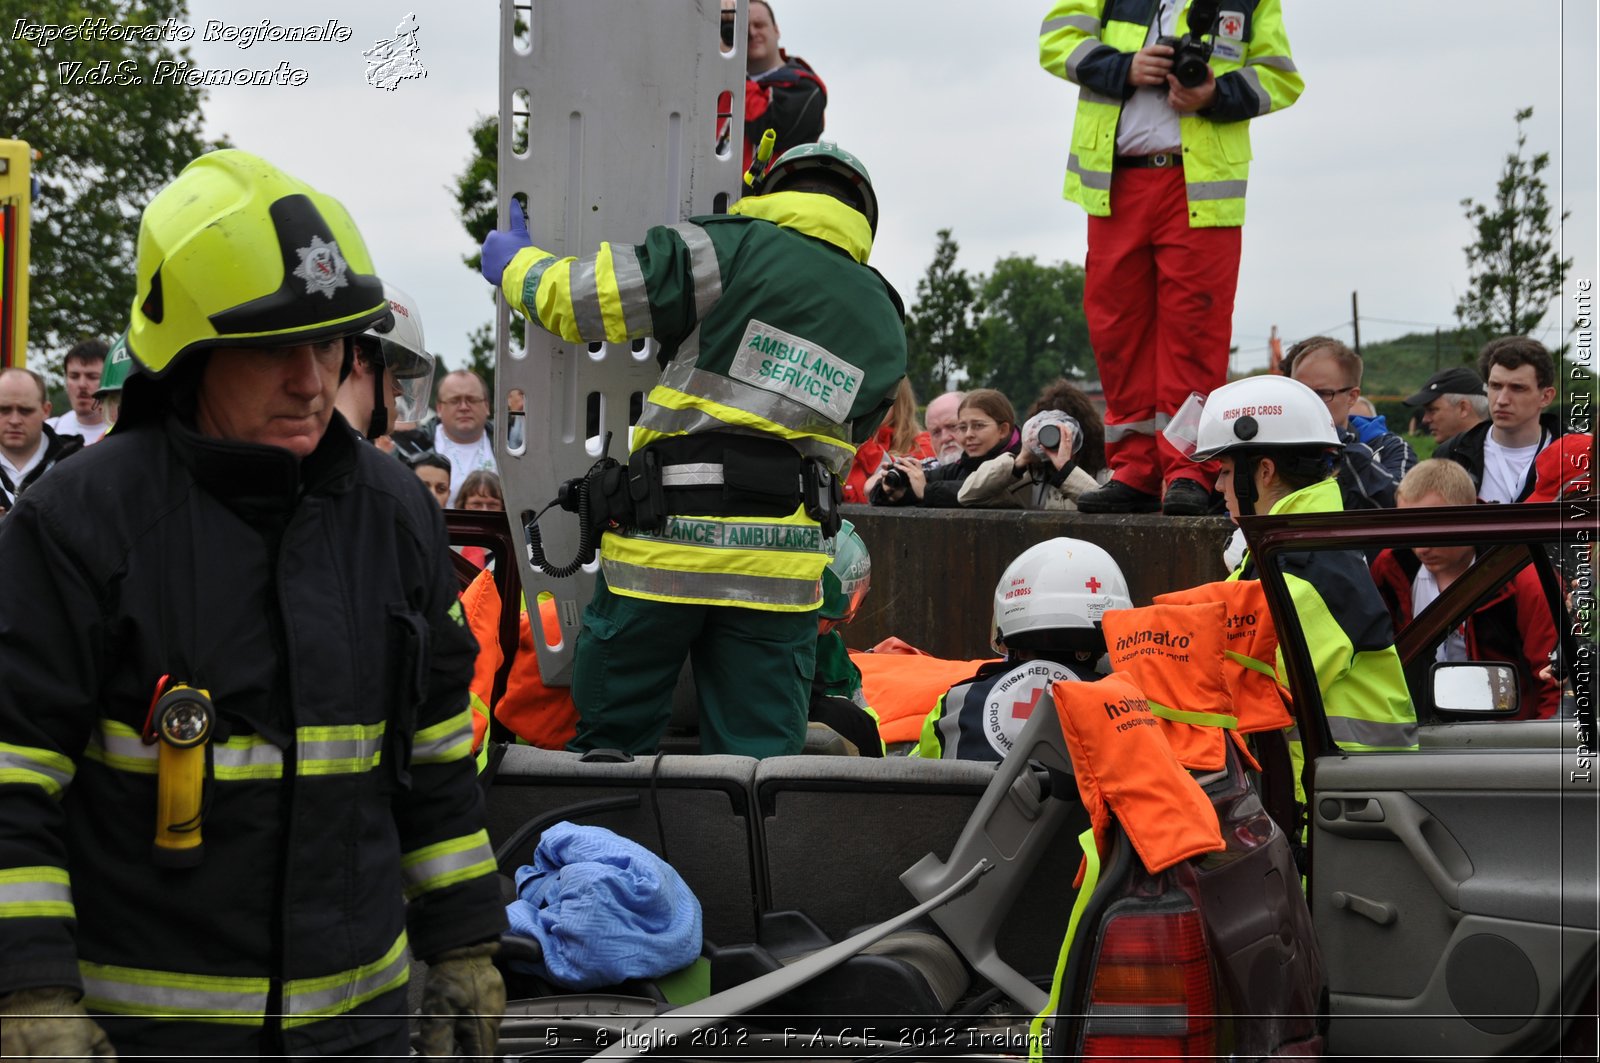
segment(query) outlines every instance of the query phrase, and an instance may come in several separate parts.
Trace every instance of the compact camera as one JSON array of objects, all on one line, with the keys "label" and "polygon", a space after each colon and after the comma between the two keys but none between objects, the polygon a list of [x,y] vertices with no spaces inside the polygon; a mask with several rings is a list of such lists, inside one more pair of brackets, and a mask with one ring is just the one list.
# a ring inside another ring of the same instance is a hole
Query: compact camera
[{"label": "compact camera", "polygon": [[1213,49],[1212,43],[1202,37],[1214,33],[1219,14],[1220,0],[1194,0],[1187,17],[1188,32],[1181,37],[1161,36],[1156,43],[1172,48],[1172,73],[1185,88],[1196,88],[1206,82]]}]

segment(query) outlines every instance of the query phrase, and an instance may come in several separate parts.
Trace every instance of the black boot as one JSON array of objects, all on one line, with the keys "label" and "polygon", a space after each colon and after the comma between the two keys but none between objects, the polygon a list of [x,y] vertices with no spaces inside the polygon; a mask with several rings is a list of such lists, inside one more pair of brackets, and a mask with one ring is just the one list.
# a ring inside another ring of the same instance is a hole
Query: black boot
[{"label": "black boot", "polygon": [[1105,485],[1079,496],[1077,504],[1080,511],[1088,513],[1148,513],[1158,511],[1161,507],[1159,498],[1155,495],[1140,491],[1113,479]]},{"label": "black boot", "polygon": [[1169,482],[1160,508],[1164,515],[1177,516],[1199,516],[1207,514],[1211,508],[1211,493],[1200,482],[1188,477],[1180,477]]}]

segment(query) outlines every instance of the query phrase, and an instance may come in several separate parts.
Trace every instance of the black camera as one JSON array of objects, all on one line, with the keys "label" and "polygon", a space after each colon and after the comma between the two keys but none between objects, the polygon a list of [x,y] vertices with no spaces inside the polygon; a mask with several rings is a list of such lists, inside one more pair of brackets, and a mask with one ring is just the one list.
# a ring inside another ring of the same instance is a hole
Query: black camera
[{"label": "black camera", "polygon": [[730,48],[734,45],[734,13],[730,11],[723,11],[720,26],[720,33],[723,44]]},{"label": "black camera", "polygon": [[1056,424],[1046,424],[1039,427],[1037,434],[1038,445],[1046,450],[1054,452],[1062,445],[1062,435],[1060,426]]},{"label": "black camera", "polygon": [[1219,14],[1220,0],[1195,0],[1188,13],[1187,22],[1188,32],[1178,38],[1167,36],[1159,37],[1156,43],[1173,49],[1171,72],[1185,88],[1195,88],[1205,83],[1208,77],[1210,60],[1213,50],[1212,42],[1201,38],[1214,34]]},{"label": "black camera", "polygon": [[905,491],[910,489],[909,479],[905,471],[897,467],[891,467],[885,472],[882,483],[885,488],[891,490]]}]

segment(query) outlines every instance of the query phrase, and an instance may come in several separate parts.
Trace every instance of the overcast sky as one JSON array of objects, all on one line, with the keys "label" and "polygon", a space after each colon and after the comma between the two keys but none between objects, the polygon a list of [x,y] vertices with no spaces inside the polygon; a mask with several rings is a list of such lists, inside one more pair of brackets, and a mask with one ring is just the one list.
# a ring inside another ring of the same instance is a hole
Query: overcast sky
[{"label": "overcast sky", "polygon": [[[1239,368],[1263,363],[1270,327],[1289,340],[1321,331],[1349,337],[1352,291],[1359,291],[1363,342],[1454,323],[1453,308],[1466,283],[1464,197],[1488,199],[1514,136],[1514,111],[1532,105],[1528,149],[1552,153],[1551,195],[1572,213],[1561,234],[1576,277],[1596,278],[1596,5],[1594,0],[1532,0],[1512,6],[1480,0],[1365,0],[1289,3],[1284,18],[1307,89],[1296,106],[1253,123],[1254,150],[1234,332]],[[458,222],[450,187],[469,156],[468,125],[497,107],[497,5],[487,0],[344,4],[226,0],[192,4],[194,65],[270,67],[285,59],[311,73],[304,87],[213,87],[206,108],[208,132],[259,153],[342,199],[356,217],[384,276],[421,303],[430,348],[459,365],[470,329],[488,319],[487,285],[459,263],[474,247]],[[1086,227],[1081,209],[1059,198],[1076,89],[1038,68],[1036,39],[1049,0],[774,0],[785,47],[810,61],[828,85],[827,135],[861,156],[872,171],[883,211],[873,261],[911,302],[940,228],[953,228],[965,269],[982,273],[1004,254],[1083,262]],[[365,84],[363,52],[408,14],[415,11],[427,77],[385,92]],[[208,18],[232,24],[322,23],[333,9],[353,33],[347,44],[234,44],[201,41]],[[1561,321],[1571,322],[1571,279]],[[1546,340],[1560,327],[1551,313]]]}]

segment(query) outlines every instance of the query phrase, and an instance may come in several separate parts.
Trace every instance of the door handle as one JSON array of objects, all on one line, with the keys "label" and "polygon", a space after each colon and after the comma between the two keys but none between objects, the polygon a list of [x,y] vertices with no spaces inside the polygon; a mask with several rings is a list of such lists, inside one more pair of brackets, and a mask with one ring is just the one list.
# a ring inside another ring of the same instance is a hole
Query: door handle
[{"label": "door handle", "polygon": [[1343,891],[1333,891],[1330,896],[1331,903],[1337,909],[1346,910],[1365,917],[1382,926],[1386,926],[1395,922],[1397,915],[1395,907],[1389,904],[1375,901]]},{"label": "door handle", "polygon": [[1317,825],[1335,835],[1363,839],[1395,840],[1401,842],[1442,900],[1452,908],[1460,908],[1460,884],[1472,876],[1474,869],[1466,851],[1430,813],[1403,791],[1368,794],[1320,794],[1316,803]]}]

